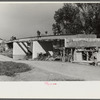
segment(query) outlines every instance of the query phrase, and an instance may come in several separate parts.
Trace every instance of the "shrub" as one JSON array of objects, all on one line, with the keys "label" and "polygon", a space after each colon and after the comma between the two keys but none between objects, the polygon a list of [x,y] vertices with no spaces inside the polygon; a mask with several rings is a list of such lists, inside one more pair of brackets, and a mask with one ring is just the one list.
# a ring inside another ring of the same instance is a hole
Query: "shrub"
[{"label": "shrub", "polygon": [[41,54],[38,54],[37,60],[47,60],[47,58],[51,55],[47,53],[42,54],[44,53],[39,53]]}]

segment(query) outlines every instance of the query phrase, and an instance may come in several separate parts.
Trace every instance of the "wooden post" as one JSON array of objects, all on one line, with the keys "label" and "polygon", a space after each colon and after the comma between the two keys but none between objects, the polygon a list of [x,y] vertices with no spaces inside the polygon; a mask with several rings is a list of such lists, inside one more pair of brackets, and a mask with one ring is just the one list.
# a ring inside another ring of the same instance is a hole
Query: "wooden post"
[{"label": "wooden post", "polygon": [[65,46],[63,49],[63,54],[62,61],[65,62]]},{"label": "wooden post", "polygon": [[87,50],[87,60],[88,62],[89,55]]},{"label": "wooden post", "polygon": [[73,59],[73,57],[72,59],[73,55],[73,49],[71,49],[71,63]]},{"label": "wooden post", "polygon": [[93,61],[93,51],[91,51],[92,53],[91,59],[89,60]]}]

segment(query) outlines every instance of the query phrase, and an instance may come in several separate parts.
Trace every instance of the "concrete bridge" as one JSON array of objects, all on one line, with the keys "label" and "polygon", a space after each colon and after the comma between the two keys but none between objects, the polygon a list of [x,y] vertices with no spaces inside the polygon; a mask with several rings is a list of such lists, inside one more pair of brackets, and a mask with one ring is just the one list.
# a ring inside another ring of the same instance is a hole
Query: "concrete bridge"
[{"label": "concrete bridge", "polygon": [[[91,54],[92,56],[94,51],[96,53],[96,50],[95,51],[96,47],[98,50],[97,54],[96,54],[97,58],[98,61],[100,61],[100,57],[98,55],[100,55],[100,39],[96,38],[96,35],[89,35],[79,34],[77,35],[61,35],[57,36],[51,35],[30,37],[15,39],[17,40],[9,41],[7,43],[8,47],[13,49],[13,59],[27,59],[27,57],[31,57],[31,59],[33,59],[37,58],[40,53],[49,53],[52,57],[53,53],[54,45],[53,46],[55,39],[58,43],[58,45],[61,44],[58,48],[59,49],[61,48],[63,61],[65,61],[65,58],[66,54],[70,52],[70,53],[72,57],[71,59],[73,63],[74,61],[77,62],[89,62],[89,61],[91,62],[89,57],[90,57]],[[84,59],[83,56],[83,52],[86,52],[86,56]]]}]

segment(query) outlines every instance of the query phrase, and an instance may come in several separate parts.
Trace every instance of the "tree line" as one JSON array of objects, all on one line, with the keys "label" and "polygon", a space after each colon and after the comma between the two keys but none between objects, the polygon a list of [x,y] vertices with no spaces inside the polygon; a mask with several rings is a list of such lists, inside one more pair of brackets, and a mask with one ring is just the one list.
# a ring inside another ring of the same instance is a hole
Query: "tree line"
[{"label": "tree line", "polygon": [[54,35],[69,34],[96,34],[98,38],[99,36],[100,38],[100,4],[98,3],[65,3],[62,8],[61,8],[56,11],[55,10],[54,18],[55,22],[52,26],[53,33]]}]

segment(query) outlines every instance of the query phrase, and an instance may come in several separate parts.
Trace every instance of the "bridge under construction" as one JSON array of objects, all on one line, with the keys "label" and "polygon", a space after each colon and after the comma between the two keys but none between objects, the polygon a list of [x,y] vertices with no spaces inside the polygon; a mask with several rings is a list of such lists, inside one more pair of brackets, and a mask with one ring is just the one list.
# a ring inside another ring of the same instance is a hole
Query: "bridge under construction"
[{"label": "bridge under construction", "polygon": [[100,60],[100,39],[96,37],[97,36],[92,34],[92,35],[79,34],[77,35],[61,35],[57,36],[51,35],[30,37],[17,39],[12,41],[9,41],[6,43],[8,47],[8,49],[11,48],[13,49],[13,59],[24,59],[28,58],[33,59],[33,60],[37,58],[40,53],[45,54],[49,54],[50,56],[54,56],[55,52],[61,57],[62,61],[75,62],[93,62],[95,59],[98,63]]}]

